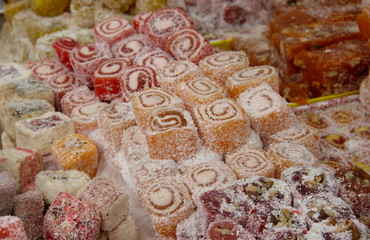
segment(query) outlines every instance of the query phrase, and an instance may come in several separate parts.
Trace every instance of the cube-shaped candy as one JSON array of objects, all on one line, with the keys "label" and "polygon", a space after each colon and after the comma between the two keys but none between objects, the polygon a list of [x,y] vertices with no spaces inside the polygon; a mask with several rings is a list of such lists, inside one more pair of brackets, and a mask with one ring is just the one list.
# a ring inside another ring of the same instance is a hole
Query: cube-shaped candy
[{"label": "cube-shaped candy", "polygon": [[116,17],[109,17],[111,18],[107,18],[100,22],[95,25],[94,30],[94,37],[97,43],[105,43],[109,45],[110,47],[112,46],[118,41],[131,35],[135,33],[135,30],[132,25],[130,25],[129,21],[124,18]]},{"label": "cube-shaped candy", "polygon": [[74,39],[70,37],[61,37],[52,43],[52,46],[59,58],[60,62],[69,68],[72,69],[72,67],[70,63],[70,58],[69,56],[72,51],[76,48],[80,46],[79,42],[78,42]]},{"label": "cube-shaped candy", "polygon": [[22,79],[30,77],[32,74],[32,72],[28,70],[19,64],[15,63],[5,63],[0,64],[0,87],[4,84],[5,84]]},{"label": "cube-shaped candy", "polygon": [[90,28],[94,27],[95,21],[95,11],[102,8],[102,2],[100,1],[96,1],[90,2],[92,1],[76,0],[72,0],[70,5],[70,9],[72,17],[77,25],[84,28]]},{"label": "cube-shaped candy", "polygon": [[34,0],[30,2],[30,6],[33,11],[38,15],[40,16],[44,16],[48,17],[57,16],[63,13],[65,9],[69,6],[70,1],[66,0],[64,0],[56,2],[48,0]]},{"label": "cube-shaped candy", "polygon": [[1,135],[1,141],[2,149],[13,148],[17,147],[16,146],[15,140],[15,136],[13,135],[8,134],[8,132],[4,131]]},{"label": "cube-shaped candy", "polygon": [[27,120],[18,121],[15,125],[15,131],[16,143],[17,147],[27,148],[38,152],[39,154],[44,155],[51,153],[51,149],[53,144],[58,140],[63,137],[67,135],[75,133],[75,129],[74,124],[72,119],[65,115],[59,112],[47,112],[41,116],[27,119]]},{"label": "cube-shaped candy", "polygon": [[53,154],[55,164],[58,169],[65,170],[77,169],[78,170],[86,173],[92,178],[94,177],[98,167],[98,154],[97,149],[94,143],[87,137],[81,134],[74,134],[68,135],[58,140],[52,147],[52,156]]},{"label": "cube-shaped candy", "polygon": [[22,220],[25,230],[29,239],[38,239],[42,238],[43,234],[44,204],[43,197],[39,192],[35,191],[27,191],[27,192],[20,194],[15,197],[14,206],[14,215],[18,217]]},{"label": "cube-shaped candy", "polygon": [[9,239],[26,240],[28,239],[24,228],[21,219],[15,216],[2,216],[4,217],[0,217],[0,238],[3,239]]},{"label": "cube-shaped candy", "polygon": [[91,179],[86,173],[76,170],[69,170],[67,171],[62,170],[58,171],[43,171],[37,174],[35,181],[35,189],[42,194],[46,205],[50,205],[54,200],[60,192],[66,192],[72,195],[76,195],[79,190],[86,186]]},{"label": "cube-shaped candy", "polygon": [[249,120],[247,115],[246,115],[241,107],[237,105],[235,101],[231,99],[219,99],[212,102],[200,105],[193,109],[194,115],[194,119],[199,129],[200,135],[201,138],[206,145],[215,152],[224,153],[232,151],[245,144],[250,134]]},{"label": "cube-shaped candy", "polygon": [[146,139],[149,151],[149,156],[154,159],[171,159],[176,161],[186,157],[190,154],[196,153],[199,149],[200,143],[196,128],[189,112],[179,108],[169,107],[167,108],[160,109],[154,112],[149,116],[147,124],[148,128],[144,131],[144,135],[146,135]]},{"label": "cube-shaped candy", "polygon": [[149,67],[156,71],[157,72],[161,70],[164,67],[172,61],[174,60],[174,58],[166,52],[160,48],[156,47],[145,47],[144,49],[137,54],[133,61],[133,65],[137,65]]},{"label": "cube-shaped candy", "polygon": [[100,110],[100,108],[104,107],[107,103],[99,102],[90,102],[92,103],[87,103],[76,107],[72,110],[71,117],[73,119],[77,133],[85,134],[86,135],[90,132],[98,128],[98,114]]},{"label": "cube-shaped candy", "polygon": [[140,159],[145,156],[148,156],[148,147],[147,147],[145,135],[143,135],[139,127],[137,126],[133,126],[128,128],[123,132],[122,141],[122,149],[123,153],[128,161]]},{"label": "cube-shaped candy", "polygon": [[14,178],[16,182],[16,189],[18,193],[22,191],[28,184],[35,181],[35,177],[39,172],[43,170],[43,160],[38,153],[28,149],[12,148],[0,150],[0,171],[7,171],[11,173]]},{"label": "cube-shaped candy", "polygon": [[69,116],[70,116],[73,109],[78,106],[84,104],[94,102],[98,102],[99,100],[95,94],[94,91],[90,90],[87,86],[81,86],[74,88],[65,94],[61,100],[61,109],[63,113]]},{"label": "cube-shaped candy", "polygon": [[44,219],[44,239],[70,239],[76,240],[81,239],[92,240],[98,238],[101,221],[101,219],[96,211],[79,199],[67,193],[61,192],[53,202],[46,213]]},{"label": "cube-shaped candy", "polygon": [[28,68],[32,70],[34,76],[35,76],[41,80],[46,82],[53,78],[57,77],[65,72],[69,72],[69,69],[62,64],[58,59],[52,58],[46,58],[39,61],[35,62],[28,63]]},{"label": "cube-shaped candy", "polygon": [[14,201],[14,199],[16,192],[16,183],[14,178],[11,174],[11,173],[5,171],[0,173],[0,216],[7,215],[11,213]]},{"label": "cube-shaped candy", "polygon": [[115,58],[127,58],[131,60],[132,62],[135,57],[145,46],[149,46],[150,44],[144,34],[134,34],[124,39],[123,39],[112,46],[112,52]]},{"label": "cube-shaped candy", "polygon": [[86,187],[79,196],[81,200],[99,213],[102,220],[101,229],[105,231],[110,231],[117,227],[126,217],[128,214],[129,202],[127,193],[122,189],[115,185],[111,180],[104,178],[97,177],[93,179]]},{"label": "cube-shaped candy", "polygon": [[108,240],[118,240],[122,239],[122,236],[125,236],[126,239],[134,240],[138,240],[139,238],[138,234],[138,230],[136,226],[135,221],[130,214],[125,219],[125,220],[120,223],[119,224],[116,228],[110,231],[107,231],[104,233]]},{"label": "cube-shaped candy", "polygon": [[143,129],[147,128],[147,121],[150,114],[159,109],[166,107],[171,107],[184,108],[184,104],[180,98],[173,94],[165,90],[158,88],[149,88],[138,92],[132,95],[131,100],[132,106],[136,121],[139,127]]}]

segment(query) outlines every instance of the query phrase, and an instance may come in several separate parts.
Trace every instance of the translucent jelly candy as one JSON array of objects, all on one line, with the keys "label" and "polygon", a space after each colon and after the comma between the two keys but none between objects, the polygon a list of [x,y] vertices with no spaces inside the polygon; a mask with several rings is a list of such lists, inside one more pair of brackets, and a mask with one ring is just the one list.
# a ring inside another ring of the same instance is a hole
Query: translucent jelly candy
[{"label": "translucent jelly candy", "polygon": [[65,94],[61,100],[61,108],[62,112],[69,116],[70,116],[73,109],[78,106],[84,104],[93,102],[97,102],[100,100],[96,97],[95,93],[86,86],[79,86],[74,88],[70,91]]},{"label": "translucent jelly candy", "polygon": [[131,97],[134,93],[145,89],[154,87],[158,87],[156,73],[151,67],[141,66],[133,66],[122,70],[122,74],[119,77],[119,84],[121,92],[122,92],[123,100],[127,102],[130,101]]},{"label": "translucent jelly candy", "polygon": [[8,171],[14,177],[16,184],[16,189],[17,193],[21,192],[28,184],[35,181],[35,177],[39,172],[43,170],[44,167],[43,162],[43,158],[36,152],[32,151],[28,149],[13,148],[6,149],[0,150],[0,156],[2,160],[0,163],[0,171]]},{"label": "translucent jelly candy", "polygon": [[250,133],[249,121],[243,110],[231,99],[219,99],[206,104],[200,105],[193,109],[195,121],[199,130],[201,138],[206,145],[213,150],[220,153],[224,153],[232,151],[245,144]]},{"label": "translucent jelly candy", "polygon": [[115,58],[128,58],[132,61],[133,61],[137,54],[145,47],[150,45],[150,43],[143,34],[132,34],[132,35],[117,42],[111,47],[112,51],[113,54]]},{"label": "translucent jelly candy", "polygon": [[133,0],[102,0],[103,5],[107,7],[112,10],[116,10],[124,13],[125,12],[136,2]]},{"label": "translucent jelly candy", "polygon": [[57,169],[67,170],[74,169],[87,173],[92,179],[94,177],[98,167],[98,156],[97,149],[93,142],[87,137],[81,134],[72,134],[64,137],[60,139],[54,143],[52,149],[52,153],[54,157],[54,161]]},{"label": "translucent jelly candy", "polygon": [[249,61],[247,55],[241,51],[237,52],[227,51],[217,53],[210,56],[206,57],[199,62],[199,66],[202,71],[210,78],[217,81],[222,84],[224,84],[227,78],[236,72],[248,67],[249,65]]},{"label": "translucent jelly candy", "polygon": [[142,200],[144,208],[146,209],[158,234],[163,237],[170,237],[174,238],[176,235],[176,228],[179,223],[191,215],[194,210],[194,205],[187,188],[182,182],[178,182],[176,178],[168,177],[156,179],[146,187],[142,195]]},{"label": "translucent jelly candy", "polygon": [[193,28],[193,23],[192,21],[186,12],[180,9],[176,8],[164,8],[153,12],[145,19],[143,29],[144,34],[151,40],[154,45],[159,47],[163,47],[165,41],[168,36],[174,32],[180,29],[187,28]]},{"label": "translucent jelly candy", "polygon": [[116,17],[112,17],[110,18],[104,19],[103,21],[96,24],[94,28],[94,37],[97,43],[105,43],[111,46],[119,40],[127,37],[135,32],[134,28],[129,24],[128,20],[121,18]]},{"label": "translucent jelly candy", "polygon": [[37,15],[44,16],[48,17],[57,16],[63,13],[65,9],[69,6],[70,0],[65,0],[54,2],[56,1],[50,0],[31,0],[30,2],[30,6],[31,8]]},{"label": "translucent jelly candy", "polygon": [[5,239],[14,239],[24,240],[28,239],[21,219],[15,216],[3,216],[1,217],[0,218],[0,238]]},{"label": "translucent jelly candy", "polygon": [[94,73],[93,78],[93,82],[95,94],[101,101],[111,101],[118,98],[122,97],[122,94],[120,86],[120,81],[121,75],[123,75],[128,67],[131,66],[131,60],[127,58],[118,58],[106,61],[102,63]]},{"label": "translucent jelly candy", "polygon": [[150,67],[157,72],[159,71],[172,61],[173,61],[173,57],[168,54],[168,53],[161,49],[156,47],[154,48],[146,47],[141,51],[137,54],[133,61],[133,65],[138,65],[143,66]]},{"label": "translucent jelly candy", "polygon": [[91,240],[98,238],[101,221],[99,214],[85,203],[79,199],[70,195],[70,194],[61,192],[53,202],[46,213],[44,219],[44,238],[47,239],[84,239]]},{"label": "translucent jelly candy", "polygon": [[7,215],[11,213],[13,207],[14,199],[16,192],[16,183],[14,178],[10,172],[5,171],[0,173],[0,215],[2,216]]},{"label": "translucent jelly candy", "polygon": [[72,69],[72,67],[70,61],[70,54],[74,49],[79,47],[81,45],[76,40],[70,37],[62,37],[53,42],[52,45],[53,48],[57,54],[59,59],[63,64],[71,69]]},{"label": "translucent jelly candy", "polygon": [[176,161],[186,157],[198,151],[199,147],[199,140],[197,131],[190,114],[190,113],[185,110],[169,106],[167,108],[159,109],[155,111],[148,117],[146,126],[149,126],[144,131],[149,151],[149,156],[154,159],[171,159]]}]

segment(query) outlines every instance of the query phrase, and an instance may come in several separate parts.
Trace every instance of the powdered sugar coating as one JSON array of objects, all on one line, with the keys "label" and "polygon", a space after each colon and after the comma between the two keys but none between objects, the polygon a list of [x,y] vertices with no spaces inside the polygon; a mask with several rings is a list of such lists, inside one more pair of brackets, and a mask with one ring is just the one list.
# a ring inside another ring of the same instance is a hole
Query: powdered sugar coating
[{"label": "powdered sugar coating", "polygon": [[368,77],[364,79],[361,84],[360,89],[359,99],[361,103],[361,105],[365,108],[367,112],[370,112],[370,78]]},{"label": "powdered sugar coating", "polygon": [[16,183],[13,176],[8,172],[5,171],[0,173],[0,214],[1,216],[9,214],[11,212],[16,192]]},{"label": "powdered sugar coating", "polygon": [[0,217],[0,237],[6,239],[13,239],[26,240],[29,238],[27,238],[25,230],[22,223],[21,219],[15,216],[4,216]]},{"label": "powdered sugar coating", "polygon": [[156,48],[146,47],[144,49],[137,54],[133,61],[133,65],[137,65],[149,67],[156,71],[157,72],[159,71],[172,61],[173,61],[173,57],[166,52],[160,48]]},{"label": "powdered sugar coating", "polygon": [[94,37],[97,43],[106,43],[110,45],[111,46],[120,39],[124,38],[134,33],[135,31],[134,29],[129,23],[127,19],[116,17],[110,17],[112,18],[107,18],[95,25],[94,30]]}]

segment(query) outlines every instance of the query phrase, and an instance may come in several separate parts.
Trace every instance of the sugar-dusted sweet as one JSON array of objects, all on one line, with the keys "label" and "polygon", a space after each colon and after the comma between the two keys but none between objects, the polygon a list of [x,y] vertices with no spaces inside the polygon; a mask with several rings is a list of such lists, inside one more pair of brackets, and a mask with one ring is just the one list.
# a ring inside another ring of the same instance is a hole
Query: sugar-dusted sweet
[{"label": "sugar-dusted sweet", "polygon": [[370,112],[370,78],[368,77],[364,79],[361,84],[360,87],[359,99],[362,106],[368,112]]},{"label": "sugar-dusted sweet", "polygon": [[138,33],[143,34],[144,32],[143,28],[145,19],[152,13],[150,12],[144,12],[137,14],[133,17],[132,22],[133,26]]},{"label": "sugar-dusted sweet", "polygon": [[244,109],[250,119],[251,127],[254,130],[263,138],[267,138],[267,137],[272,135],[279,131],[286,129],[290,127],[295,123],[296,119],[291,109],[285,100],[267,84],[262,84],[254,88],[251,88],[240,94],[237,100],[238,104]]},{"label": "sugar-dusted sweet", "polygon": [[338,154],[343,153],[348,150],[348,144],[347,144],[350,139],[349,133],[345,131],[341,128],[330,128],[323,131],[320,135],[320,140],[319,138],[321,151],[324,153],[336,153]]},{"label": "sugar-dusted sweet", "polygon": [[297,143],[287,142],[281,142],[279,143],[275,143],[271,145],[268,150],[268,155],[273,162],[275,166],[275,177],[280,178],[281,173],[286,169],[290,167],[299,166],[304,166],[306,165],[311,166],[317,164],[317,158],[303,145]]},{"label": "sugar-dusted sweet", "polygon": [[146,126],[148,126],[144,131],[148,147],[150,157],[154,159],[171,159],[176,161],[186,157],[191,154],[198,152],[200,142],[197,131],[190,113],[183,109],[172,107],[166,107],[168,108],[159,109],[153,112],[148,118]]},{"label": "sugar-dusted sweet", "polygon": [[148,156],[148,149],[145,136],[137,125],[128,128],[123,132],[122,141],[122,149],[123,153],[128,161],[137,160],[143,158],[144,156]]},{"label": "sugar-dusted sweet", "polygon": [[74,39],[70,37],[61,37],[52,43],[52,46],[58,57],[61,63],[70,68],[71,70],[72,68],[70,61],[70,54],[74,49],[79,47],[80,46],[79,42]]},{"label": "sugar-dusted sweet", "polygon": [[324,169],[319,167],[305,166],[299,166],[297,167],[292,167],[284,170],[281,174],[281,179],[288,183],[292,191],[293,198],[296,200],[304,199],[310,196],[317,195],[321,193],[330,193],[337,197],[339,190],[339,186],[338,182],[335,178],[332,173]]},{"label": "sugar-dusted sweet", "polygon": [[182,159],[176,162],[179,166],[182,174],[183,173],[187,170],[186,169],[190,168],[194,165],[197,165],[203,163],[217,161],[221,162],[224,160],[224,156],[222,153],[218,153],[213,151],[209,148],[206,146],[202,144],[199,149],[199,151],[191,155],[184,159]]},{"label": "sugar-dusted sweet", "polygon": [[322,167],[334,173],[337,170],[345,166],[349,166],[350,163],[348,162],[347,155],[340,154],[332,152],[322,152],[322,153],[318,161],[318,166]]},{"label": "sugar-dusted sweet", "polygon": [[16,183],[14,178],[11,173],[7,172],[8,171],[4,171],[0,173],[0,216],[2,216],[7,215],[11,213],[13,207],[14,199],[16,192]]},{"label": "sugar-dusted sweet", "polygon": [[164,8],[168,6],[167,1],[163,0],[152,0],[148,2],[149,1],[143,0],[138,0],[135,2],[135,6],[138,12],[140,13],[144,13],[151,12]]},{"label": "sugar-dusted sweet", "polygon": [[3,104],[5,96],[4,97],[4,94],[11,90],[6,86],[22,79],[23,79],[31,77],[32,73],[32,72],[28,70],[19,64],[15,63],[8,63],[6,64],[0,64],[0,90],[1,88],[0,95],[0,103]]},{"label": "sugar-dusted sweet", "polygon": [[63,170],[53,171],[49,170],[45,171],[41,171],[36,177],[35,182],[35,189],[42,194],[46,205],[50,205],[54,200],[60,192],[66,192],[70,194],[75,196],[79,190],[86,186],[91,179],[86,173],[74,169],[72,170]]},{"label": "sugar-dusted sweet", "polygon": [[14,135],[12,135],[8,134],[5,130],[1,135],[1,144],[2,149],[12,148],[16,147],[15,142],[15,140]]},{"label": "sugar-dusted sweet", "polygon": [[77,0],[71,0],[70,9],[72,17],[77,25],[84,28],[90,28],[94,27],[95,21],[95,12],[99,9],[103,7],[101,1],[97,1]]},{"label": "sugar-dusted sweet", "polygon": [[143,191],[142,198],[143,205],[148,213],[153,225],[156,230],[158,235],[162,237],[173,238],[176,236],[176,228],[179,223],[191,215],[194,211],[194,205],[188,190],[186,186],[175,178],[171,177],[164,177],[162,178],[158,178],[152,181]]},{"label": "sugar-dusted sweet", "polygon": [[112,58],[112,55],[108,47],[104,44],[100,44],[96,43],[97,44],[90,44],[82,45],[79,47],[74,49],[70,54],[70,61],[73,69],[78,79],[79,79],[84,83],[91,87],[93,86],[92,76],[97,68],[104,62]]},{"label": "sugar-dusted sweet", "polygon": [[210,224],[207,230],[207,234],[206,234],[210,240],[225,239],[234,240],[241,239],[250,240],[254,240],[255,238],[250,232],[246,230],[243,226],[232,220],[222,220],[220,221],[215,221]]},{"label": "sugar-dusted sweet", "polygon": [[97,149],[94,143],[86,136],[81,134],[75,133],[63,137],[55,142],[52,147],[52,154],[54,158],[54,162],[57,169],[66,170],[76,169],[86,173],[92,178],[94,177],[98,167],[98,154]]},{"label": "sugar-dusted sweet", "polygon": [[192,28],[185,28],[176,31],[169,35],[166,40],[164,44],[164,49],[173,56],[177,60],[181,60],[185,61],[186,60],[192,62],[196,64],[205,57],[214,54],[211,46],[207,39],[202,36],[201,33]]},{"label": "sugar-dusted sweet", "polygon": [[[48,112],[40,116],[31,118],[24,120],[19,121],[15,123],[15,135],[16,143],[17,147],[31,149],[38,152],[41,155],[46,155],[51,153],[51,149],[53,144],[58,140],[63,137],[67,135],[75,133],[75,129],[74,124],[72,119],[65,115],[59,112]],[[37,141],[33,140],[37,138]]]},{"label": "sugar-dusted sweet", "polygon": [[127,58],[116,58],[114,59],[105,61],[100,65],[94,73],[93,78],[93,82],[95,94],[101,101],[111,101],[118,98],[122,97],[122,92],[120,88],[120,76],[125,73],[126,69],[131,65],[131,60]]},{"label": "sugar-dusted sweet", "polygon": [[105,43],[111,46],[115,43],[121,39],[125,38],[134,33],[135,33],[135,29],[129,23],[125,18],[115,17],[111,17],[105,19],[94,26],[94,37],[97,43]]},{"label": "sugar-dusted sweet", "polygon": [[38,239],[42,238],[43,234],[44,204],[43,197],[39,192],[35,191],[29,191],[15,196],[14,203],[14,215],[21,219],[26,232],[29,239]]},{"label": "sugar-dusted sweet", "polygon": [[62,64],[58,59],[52,58],[46,58],[35,62],[28,63],[28,68],[32,71],[34,76],[35,76],[41,80],[46,82],[53,78],[55,78],[59,76],[59,75],[69,71],[69,69]]},{"label": "sugar-dusted sweet", "polygon": [[349,104],[341,109],[337,108],[333,108],[326,111],[326,115],[329,121],[331,121],[332,125],[335,126],[341,127],[346,126],[356,125],[356,123],[360,121],[363,116],[363,113],[361,108],[358,103],[353,103],[355,104]]},{"label": "sugar-dusted sweet", "polygon": [[218,189],[225,188],[235,183],[237,178],[232,170],[224,163],[220,161],[210,161],[202,163],[193,165],[185,169],[183,176],[184,182],[188,187],[191,191],[194,202],[197,206],[199,196],[203,193],[213,189]]},{"label": "sugar-dusted sweet", "polygon": [[126,217],[128,214],[128,209],[129,205],[127,193],[122,189],[114,184],[111,180],[106,178],[98,177],[90,181],[83,191],[79,194],[79,198],[85,203],[95,210],[99,213],[102,220],[101,226],[100,228],[105,231],[110,231],[117,227]]},{"label": "sugar-dusted sweet", "polygon": [[16,184],[16,189],[17,193],[21,192],[28,184],[35,181],[35,177],[39,172],[43,170],[44,166],[42,157],[38,153],[28,149],[13,148],[6,149],[0,150],[0,171],[7,171],[14,177]]},{"label": "sugar-dusted sweet", "polygon": [[144,129],[148,127],[147,122],[150,115],[157,110],[166,107],[171,107],[184,108],[184,104],[180,98],[173,94],[167,91],[160,88],[148,88],[134,93],[131,97],[132,108],[135,116],[135,119],[140,129]]},{"label": "sugar-dusted sweet", "polygon": [[223,52],[217,53],[204,58],[199,62],[199,66],[202,71],[210,78],[222,84],[225,84],[226,79],[231,76],[236,72],[249,67],[249,61],[247,55],[242,51],[225,51]]},{"label": "sugar-dusted sweet", "polygon": [[226,90],[222,85],[204,76],[205,77],[195,77],[189,81],[179,82],[175,88],[175,91],[179,97],[183,100],[186,107],[191,111],[198,106],[204,104],[211,103],[218,99],[222,99],[228,97]]},{"label": "sugar-dusted sweet", "polygon": [[75,107],[85,104],[99,101],[98,97],[95,95],[94,91],[90,90],[87,86],[78,86],[80,87],[75,87],[70,91],[65,94],[64,95],[60,101],[61,105],[61,109],[63,113],[69,116],[71,115],[71,113]]},{"label": "sugar-dusted sweet", "polygon": [[104,233],[108,240],[121,240],[123,236],[126,239],[134,240],[138,240],[139,239],[138,230],[135,221],[131,215],[127,215],[125,219],[121,223],[120,222],[116,228],[110,231],[107,231]]},{"label": "sugar-dusted sweet", "polygon": [[145,19],[143,27],[143,31],[146,36],[152,41],[154,45],[159,47],[163,47],[167,37],[171,34],[180,29],[189,28],[193,28],[193,23],[187,13],[179,8],[164,8],[153,12],[148,16]]},{"label": "sugar-dusted sweet", "polygon": [[194,213],[177,225],[176,236],[177,240],[197,239],[204,239],[204,233],[200,228],[197,221],[198,220],[196,211]]},{"label": "sugar-dusted sweet", "polygon": [[30,6],[33,11],[38,15],[48,17],[57,16],[63,13],[64,11],[68,6],[70,2],[68,0],[64,0],[56,2],[48,0],[31,0],[30,2]]},{"label": "sugar-dusted sweet", "polygon": [[136,92],[149,88],[155,87],[159,87],[157,80],[156,72],[150,67],[146,66],[140,66],[132,66],[127,68],[123,70],[119,78],[119,82],[118,86],[120,86],[120,90],[122,93],[123,101],[129,102],[132,95]]},{"label": "sugar-dusted sweet", "polygon": [[74,122],[75,128],[77,133],[85,134],[86,135],[92,131],[98,128],[98,114],[101,108],[106,105],[106,103],[100,102],[89,102],[91,103],[87,103],[80,105],[79,105],[72,110],[71,117]]},{"label": "sugar-dusted sweet", "polygon": [[5,16],[8,22],[11,23],[11,21],[14,15],[18,12],[27,8],[28,8],[28,0],[21,0],[19,1],[10,1],[3,3],[3,7]]},{"label": "sugar-dusted sweet", "polygon": [[21,219],[15,216],[3,216],[1,217],[0,218],[0,238],[5,239],[13,239],[26,240],[28,239]]},{"label": "sugar-dusted sweet", "polygon": [[274,165],[267,155],[267,154],[263,149],[253,148],[242,148],[225,155],[225,163],[233,170],[236,175],[238,179],[245,179],[256,176],[273,177],[274,175]]},{"label": "sugar-dusted sweet", "polygon": [[144,47],[136,56],[133,61],[133,65],[138,65],[143,66],[150,67],[157,72],[161,70],[163,68],[169,63],[174,60],[173,57],[159,47]]},{"label": "sugar-dusted sweet", "polygon": [[200,136],[203,142],[214,151],[224,153],[232,151],[245,144],[250,133],[249,120],[240,106],[232,99],[217,99],[215,101],[197,106],[193,109],[194,115],[194,119],[200,132]]},{"label": "sugar-dusted sweet", "polygon": [[277,92],[279,91],[279,79],[278,72],[276,68],[271,66],[257,66],[253,67],[249,67],[236,72],[230,76],[226,79],[225,84],[227,90],[231,97],[236,99],[240,94],[246,90],[257,86],[262,83],[266,83],[271,86],[272,89]]},{"label": "sugar-dusted sweet", "polygon": [[52,203],[45,215],[44,220],[44,239],[83,239],[90,240],[98,238],[101,221],[98,212],[79,199],[65,192],[61,192]]},{"label": "sugar-dusted sweet", "polygon": [[291,128],[284,130],[278,132],[268,138],[268,144],[270,144],[278,142],[283,142],[285,141],[298,143],[303,145],[317,158],[321,157],[320,156],[320,150],[319,133],[317,129],[299,124],[295,125],[297,126],[292,126]]},{"label": "sugar-dusted sweet", "polygon": [[165,89],[171,92],[176,92],[176,86],[182,82],[188,82],[194,78],[203,76],[204,74],[202,73],[197,65],[189,61],[180,61],[174,60],[158,71],[158,75],[157,76],[160,87]]},{"label": "sugar-dusted sweet", "polygon": [[100,131],[103,135],[106,140],[112,144],[115,149],[120,149],[122,142],[122,137],[124,130],[132,126],[136,125],[135,118],[132,109],[131,103],[127,103],[118,101],[114,101],[109,104],[104,106],[99,110],[98,117],[98,126]]},{"label": "sugar-dusted sweet", "polygon": [[113,54],[115,58],[127,58],[133,61],[136,56],[144,47],[149,46],[150,46],[150,43],[145,36],[145,35],[137,33],[138,34],[132,34],[132,35],[117,42],[111,47],[112,51]]},{"label": "sugar-dusted sweet", "polygon": [[322,129],[328,128],[331,124],[325,115],[319,112],[315,113],[311,113],[303,114],[299,116],[299,120],[304,123],[319,130]]}]

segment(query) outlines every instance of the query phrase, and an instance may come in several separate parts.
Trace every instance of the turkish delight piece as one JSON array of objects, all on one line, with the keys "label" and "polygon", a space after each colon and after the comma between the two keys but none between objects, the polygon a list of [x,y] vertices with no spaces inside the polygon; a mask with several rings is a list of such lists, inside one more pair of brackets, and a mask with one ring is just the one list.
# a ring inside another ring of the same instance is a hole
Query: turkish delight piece
[{"label": "turkish delight piece", "polygon": [[34,76],[43,81],[46,82],[52,79],[57,77],[62,74],[66,72],[69,72],[69,69],[62,64],[58,59],[52,58],[47,58],[34,62],[32,62],[28,63],[28,68],[32,71]]},{"label": "turkish delight piece", "polygon": [[105,19],[94,26],[94,37],[97,43],[105,43],[109,45],[110,46],[114,45],[116,42],[131,35],[135,33],[135,30],[132,25],[130,25],[128,21],[124,18],[116,17],[111,17]]},{"label": "turkish delight piece", "polygon": [[16,63],[3,63],[1,64],[0,65],[0,86],[11,82],[26,78],[31,77],[32,73],[32,72],[25,68],[21,65]]},{"label": "turkish delight piece", "polygon": [[44,239],[81,239],[92,240],[98,238],[101,221],[98,213],[81,200],[65,192],[61,192],[52,203],[45,215],[44,220]]},{"label": "turkish delight piece", "polygon": [[198,239],[204,240],[204,234],[202,230],[200,228],[197,221],[197,214],[196,212],[192,214],[189,217],[178,224],[176,232],[176,238],[179,240]]},{"label": "turkish delight piece", "polygon": [[133,61],[133,65],[137,65],[149,67],[153,69],[154,71],[158,72],[168,64],[174,60],[174,58],[169,54],[160,48],[158,47],[145,47],[137,54]]},{"label": "turkish delight piece", "polygon": [[144,32],[143,28],[145,19],[152,13],[150,12],[142,12],[137,14],[133,17],[132,22],[133,26],[135,29],[139,34],[143,34]]},{"label": "turkish delight piece", "polygon": [[368,77],[364,79],[361,84],[360,87],[359,99],[362,106],[367,112],[370,112],[370,77]]},{"label": "turkish delight piece", "polygon": [[99,213],[102,220],[101,227],[102,231],[111,231],[114,229],[125,219],[128,214],[128,210],[129,206],[128,197],[127,193],[122,189],[115,185],[111,180],[104,178],[98,177],[89,182],[85,189],[78,195],[81,200]]},{"label": "turkish delight piece", "polygon": [[54,200],[60,192],[65,192],[75,196],[79,190],[86,186],[91,179],[87,174],[74,169],[65,171],[64,170],[54,171],[43,171],[37,174],[35,181],[35,189],[40,192],[43,196],[46,205],[50,205]]},{"label": "turkish delight piece", "polygon": [[0,217],[0,238],[5,239],[13,239],[26,240],[28,239],[24,228],[21,219],[15,216],[2,216],[4,217]]},{"label": "turkish delight piece", "polygon": [[61,63],[68,67],[68,68],[72,69],[71,63],[70,62],[70,58],[69,56],[72,51],[73,50],[78,47],[80,46],[79,42],[74,39],[70,37],[63,37],[59,38],[52,43],[52,46],[58,57]]},{"label": "turkish delight piece", "polygon": [[98,128],[98,114],[100,110],[100,108],[104,107],[107,103],[99,102],[90,102],[92,103],[87,103],[80,105],[77,106],[72,110],[71,117],[74,122],[77,134],[78,133],[84,134],[86,135],[92,131]]},{"label": "turkish delight piece", "polygon": [[7,171],[12,174],[16,182],[16,190],[19,194],[28,184],[35,181],[35,178],[38,173],[43,170],[44,166],[43,163],[43,159],[38,153],[28,149],[12,148],[0,150],[0,171]]},{"label": "turkish delight piece", "polygon": [[63,137],[67,135],[75,133],[75,130],[73,120],[61,113],[57,112],[48,112],[38,117],[35,117],[20,121],[15,124],[15,131],[16,143],[17,147],[28,148],[38,152],[39,154],[44,155],[51,153],[51,149],[53,144],[58,140]]},{"label": "turkish delight piece", "polygon": [[70,9],[72,17],[75,23],[79,26],[83,28],[90,28],[94,27],[95,21],[95,12],[96,12],[103,7],[101,1],[96,1],[76,0],[72,0],[70,5]]},{"label": "turkish delight piece", "polygon": [[94,91],[90,90],[87,86],[80,86],[75,88],[74,88],[70,91],[66,93],[65,93],[60,102],[62,112],[67,115],[70,116],[74,108],[80,105],[87,104],[85,103],[98,102],[99,98],[95,95]]},{"label": "turkish delight piece", "polygon": [[234,240],[241,239],[250,240],[254,240],[255,238],[250,232],[246,230],[243,226],[232,220],[223,220],[219,221],[215,221],[210,224],[207,230],[207,235],[210,240],[225,239]]},{"label": "turkish delight piece", "polygon": [[14,178],[11,174],[11,173],[5,171],[0,173],[0,216],[2,216],[7,215],[11,213],[13,207],[14,199],[16,192],[16,183]]},{"label": "turkish delight piece", "polygon": [[107,231],[104,233],[108,240],[119,240],[123,239],[132,240],[137,240],[139,239],[138,230],[136,226],[135,221],[132,217],[131,215],[127,215],[127,217],[120,223],[119,223],[117,227],[110,231]]},{"label": "turkish delight piece", "polygon": [[145,156],[148,156],[148,149],[145,136],[141,131],[138,126],[133,126],[128,128],[123,132],[122,141],[122,150],[125,156],[128,161],[140,159]]}]

